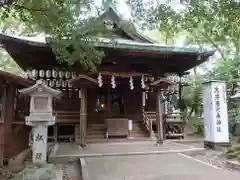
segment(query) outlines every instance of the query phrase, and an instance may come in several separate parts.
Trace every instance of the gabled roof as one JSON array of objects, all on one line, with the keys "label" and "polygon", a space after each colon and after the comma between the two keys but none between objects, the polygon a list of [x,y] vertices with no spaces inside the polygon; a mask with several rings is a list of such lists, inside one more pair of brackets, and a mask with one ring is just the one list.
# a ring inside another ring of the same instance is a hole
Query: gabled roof
[{"label": "gabled roof", "polygon": [[39,90],[43,91],[41,92],[46,92],[50,94],[54,97],[59,97],[61,95],[61,91],[56,90],[46,85],[42,80],[38,80],[34,85],[27,88],[26,88],[19,90],[19,94],[20,93],[24,95],[30,95],[34,93]]},{"label": "gabled roof", "polygon": [[[123,19],[118,12],[111,5],[107,10],[100,18],[105,19],[112,19],[117,27],[112,33],[117,35],[110,37],[100,38],[96,41],[89,42],[95,47],[104,51],[106,56],[102,59],[102,63],[98,70],[100,71],[125,72],[150,73],[155,76],[161,76],[167,72],[174,73],[182,73],[202,63],[208,59],[208,57],[213,55],[215,51],[202,48],[194,48],[170,46],[158,44],[141,34],[128,22],[127,23],[132,27],[128,28],[122,25]],[[49,43],[45,41],[41,41],[31,40],[31,38],[26,38],[6,35],[0,33],[0,43],[22,69],[36,69],[61,68],[59,69],[69,68],[68,62],[58,63],[58,62],[54,53]],[[77,68],[80,72],[84,71],[79,62],[77,62],[70,68]]]},{"label": "gabled roof", "polygon": [[[108,48],[118,49],[133,50],[145,51],[173,53],[187,53],[205,56],[210,56],[214,54],[216,50],[210,50],[202,48],[194,48],[173,46],[157,44],[158,43],[149,43],[137,42],[137,41],[118,38],[111,38],[113,39],[105,38],[99,38],[99,40],[94,42],[95,41],[92,42],[93,46],[97,47]],[[0,34],[0,44],[5,44],[4,41],[11,41],[19,43],[24,43],[22,44],[39,47],[45,48],[43,47],[50,47],[50,45],[43,41],[39,41],[27,39],[23,37],[12,36],[1,33]]]},{"label": "gabled roof", "polygon": [[[136,29],[136,28],[133,23],[129,22],[130,21],[125,20],[115,7],[110,5],[100,17],[100,20],[103,20],[109,18],[116,24],[117,28],[118,28],[124,32],[130,39],[135,41],[148,43],[152,43],[157,42],[144,35]],[[122,37],[123,39],[127,39],[123,36]]]}]

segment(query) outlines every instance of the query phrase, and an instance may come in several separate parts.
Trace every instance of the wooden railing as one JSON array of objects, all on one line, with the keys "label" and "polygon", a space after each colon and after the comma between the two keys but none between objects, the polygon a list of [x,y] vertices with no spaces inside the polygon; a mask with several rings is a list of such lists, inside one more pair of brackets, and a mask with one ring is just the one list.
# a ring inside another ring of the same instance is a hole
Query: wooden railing
[{"label": "wooden railing", "polygon": [[[149,137],[151,137],[155,134],[154,133],[152,126],[152,119],[153,118],[149,117],[148,111],[147,113],[143,108],[142,112],[143,116],[143,121],[149,134]],[[155,114],[156,116],[156,113]]]}]

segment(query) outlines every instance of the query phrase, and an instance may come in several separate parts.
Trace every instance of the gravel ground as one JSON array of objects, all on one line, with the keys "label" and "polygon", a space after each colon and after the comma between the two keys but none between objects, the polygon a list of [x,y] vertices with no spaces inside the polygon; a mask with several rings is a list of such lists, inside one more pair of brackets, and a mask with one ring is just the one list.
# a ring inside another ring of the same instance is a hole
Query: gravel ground
[{"label": "gravel ground", "polygon": [[223,152],[211,150],[206,150],[202,152],[186,152],[182,154],[184,154],[202,161],[213,165],[223,169],[228,169],[226,160],[228,160],[224,157]]},{"label": "gravel ground", "polygon": [[63,180],[82,180],[80,172],[80,166],[79,162],[78,162],[74,161],[76,162],[71,162],[64,164],[60,164],[56,165],[59,166],[62,171],[63,169]]},{"label": "gravel ground", "polygon": [[0,180],[12,180],[14,178],[14,174],[4,169],[0,169]]},{"label": "gravel ground", "polygon": [[[193,157],[199,160],[213,165],[223,169],[230,169],[227,166],[227,159],[224,154],[224,152],[219,150],[220,151],[210,150],[211,149],[207,150],[206,148],[206,150],[199,152],[184,152],[183,154],[187,155],[191,157]],[[203,142],[198,142],[200,143],[195,142],[197,143],[184,143],[184,145],[196,147],[203,147]]]}]

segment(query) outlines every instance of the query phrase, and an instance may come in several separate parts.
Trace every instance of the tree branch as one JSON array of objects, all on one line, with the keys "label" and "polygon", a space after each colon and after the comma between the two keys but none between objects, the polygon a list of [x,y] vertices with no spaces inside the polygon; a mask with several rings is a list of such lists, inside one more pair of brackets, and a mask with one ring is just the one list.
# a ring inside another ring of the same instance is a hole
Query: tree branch
[{"label": "tree branch", "polygon": [[207,34],[208,33],[205,33],[201,32],[201,33],[205,39],[209,42],[210,42],[210,43],[213,47],[217,49],[217,50],[220,54],[223,60],[228,60],[226,59],[224,54],[220,48]]}]

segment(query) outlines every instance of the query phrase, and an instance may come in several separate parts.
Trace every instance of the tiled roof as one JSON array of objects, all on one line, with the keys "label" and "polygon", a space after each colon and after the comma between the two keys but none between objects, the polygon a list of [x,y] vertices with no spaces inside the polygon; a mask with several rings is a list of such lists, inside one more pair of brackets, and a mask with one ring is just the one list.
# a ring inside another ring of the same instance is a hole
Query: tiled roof
[{"label": "tiled roof", "polygon": [[[92,42],[95,47],[111,48],[118,49],[124,49],[135,50],[146,51],[144,50],[151,51],[160,52],[179,53],[187,53],[200,54],[213,55],[215,51],[203,48],[198,48],[190,47],[192,48],[186,47],[181,47],[165,45],[154,43],[147,43],[137,42],[137,41],[118,38],[111,39],[107,38],[101,38],[97,41]],[[27,38],[23,37],[11,36],[3,34],[0,33],[0,44],[3,39],[7,40],[11,40],[26,43],[30,45],[39,46],[43,47],[44,46],[50,46],[45,42],[47,41],[41,41],[34,39],[35,40],[30,40],[34,38],[29,37]]]}]

